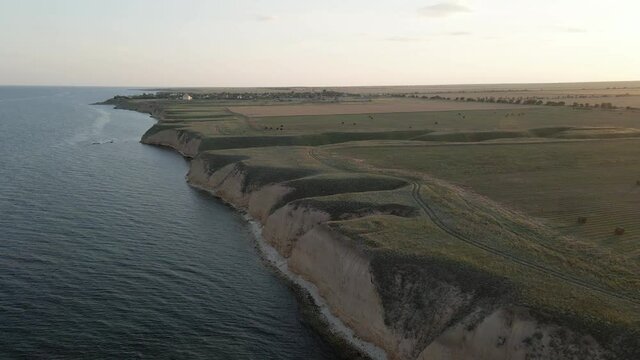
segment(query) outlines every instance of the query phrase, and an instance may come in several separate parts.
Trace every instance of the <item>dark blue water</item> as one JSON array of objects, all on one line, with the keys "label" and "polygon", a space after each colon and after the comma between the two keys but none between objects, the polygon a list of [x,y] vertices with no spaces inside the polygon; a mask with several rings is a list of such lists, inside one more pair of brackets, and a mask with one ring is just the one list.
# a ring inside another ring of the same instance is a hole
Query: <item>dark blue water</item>
[{"label": "dark blue water", "polygon": [[250,230],[241,217],[205,194],[188,187],[184,180],[188,163],[173,152],[143,145],[137,141],[153,121],[141,114],[88,104],[128,91],[121,89],[87,88],[34,88],[0,87],[0,359],[110,358],[115,359],[325,359],[334,357],[332,351],[301,321],[293,294],[282,280],[261,261]]}]

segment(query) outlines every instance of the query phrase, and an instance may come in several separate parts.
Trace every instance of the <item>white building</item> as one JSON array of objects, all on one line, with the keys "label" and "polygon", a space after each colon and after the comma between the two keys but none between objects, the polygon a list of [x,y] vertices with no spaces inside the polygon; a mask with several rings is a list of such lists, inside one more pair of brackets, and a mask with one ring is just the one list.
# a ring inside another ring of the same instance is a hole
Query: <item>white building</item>
[{"label": "white building", "polygon": [[182,97],[182,100],[190,101],[192,100],[192,96],[189,96],[191,95],[185,93]]}]

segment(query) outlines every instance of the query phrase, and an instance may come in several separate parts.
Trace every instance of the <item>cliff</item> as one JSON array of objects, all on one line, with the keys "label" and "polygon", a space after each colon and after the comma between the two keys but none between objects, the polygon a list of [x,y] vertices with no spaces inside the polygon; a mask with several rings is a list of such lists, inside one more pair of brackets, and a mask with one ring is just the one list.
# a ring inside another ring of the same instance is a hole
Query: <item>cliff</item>
[{"label": "cliff", "polygon": [[[302,302],[314,300],[334,330],[374,358],[413,359],[640,359],[640,333],[636,316],[640,310],[633,283],[620,282],[618,275],[632,272],[636,269],[610,260],[603,252],[576,241],[549,234],[553,231],[529,217],[426,174],[396,173],[387,171],[316,154],[316,146],[366,140],[407,140],[432,132],[424,129],[389,132],[300,132],[269,128],[259,129],[251,120],[218,105],[170,103],[163,100],[148,101],[118,97],[104,103],[145,113],[160,120],[142,136],[142,143],[172,148],[192,160],[187,178],[191,185],[208,191],[259,221],[260,244],[267,243],[266,254],[277,254],[276,268],[309,285]],[[340,147],[360,146],[353,142]]]},{"label": "cliff", "polygon": [[196,156],[201,142],[201,139],[185,130],[177,129],[169,127],[163,127],[157,124],[156,124],[143,135],[141,142],[146,144],[167,147],[171,148],[178,152],[185,157],[192,158]]},{"label": "cliff", "polygon": [[[236,207],[244,210],[263,225],[262,232],[264,239],[284,257],[290,270],[316,285],[333,314],[353,330],[358,337],[383,349],[390,359],[597,359],[616,358],[615,354],[604,348],[593,337],[570,328],[539,319],[534,313],[509,301],[510,288],[508,282],[489,274],[460,271],[460,266],[438,259],[416,259],[375,249],[340,232],[331,224],[336,215],[308,201],[290,196],[296,192],[295,181],[312,175],[312,171],[285,169],[278,171],[277,181],[251,182],[257,170],[246,165],[241,157],[198,154],[200,138],[176,129],[154,129],[143,137],[143,143],[172,147],[185,156],[193,157],[187,179],[190,184],[207,190]],[[370,212],[340,213],[341,218],[397,214],[398,209],[377,209],[373,206]]]},{"label": "cliff", "polygon": [[[375,254],[327,226],[330,215],[320,210],[292,203],[268,213],[290,189],[280,184],[266,186],[259,189],[240,191],[246,175],[235,162],[212,172],[203,159],[195,159],[188,176],[190,182],[209,189],[226,201],[242,207],[264,224],[263,237],[286,258],[290,269],[306,278],[317,286],[334,314],[354,330],[359,337],[384,348],[391,359],[495,359],[566,358],[599,359],[608,354],[593,339],[556,326],[538,323],[526,310],[498,304],[501,294],[485,294],[478,288],[469,287],[469,279],[461,281],[437,264],[433,264],[431,271],[417,265],[406,264],[406,259],[396,259],[391,267],[388,260]],[[562,337],[556,336],[560,332],[564,332]]]}]

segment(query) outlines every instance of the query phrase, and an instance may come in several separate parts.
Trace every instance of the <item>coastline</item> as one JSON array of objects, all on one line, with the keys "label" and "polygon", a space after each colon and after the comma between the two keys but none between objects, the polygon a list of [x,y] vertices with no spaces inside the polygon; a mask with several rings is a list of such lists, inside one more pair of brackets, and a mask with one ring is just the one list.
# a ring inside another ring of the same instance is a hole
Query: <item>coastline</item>
[{"label": "coastline", "polygon": [[[260,221],[249,214],[247,210],[217,194],[214,190],[188,180],[188,174],[185,174],[185,180],[189,186],[203,192],[212,197],[214,201],[218,201],[243,218],[251,232],[255,241],[255,246],[260,256],[260,260],[285,282],[296,299],[303,322],[334,349],[339,359],[350,360],[385,360],[389,358],[385,350],[356,336],[355,331],[348,326],[337,316],[333,314],[326,300],[321,295],[317,287],[311,282],[290,270],[286,260],[277,250],[266,241],[262,234],[264,226]],[[156,141],[150,144],[144,141],[145,135],[156,125],[162,122],[162,117],[157,113],[155,108],[141,109],[131,109],[108,103],[99,102],[90,105],[109,106],[113,109],[138,112],[149,115],[155,122],[142,136],[139,142],[148,145],[175,152],[181,156],[190,163],[195,159],[196,154],[185,151],[173,141]],[[180,141],[180,136],[176,136],[175,141]]]},{"label": "coastline", "polygon": [[302,309],[303,317],[313,317],[304,319],[312,324],[312,328],[317,332],[342,355],[343,359],[384,360],[388,358],[385,351],[373,344],[360,339],[355,335],[353,330],[346,325],[336,316],[332,313],[326,301],[320,294],[316,286],[290,270],[285,259],[278,252],[274,247],[267,243],[262,235],[263,225],[244,210],[218,196],[212,191],[206,188],[187,181],[190,186],[206,193],[224,204],[243,217],[251,231],[253,235],[262,260],[279,275],[289,285],[297,299],[299,305]]},{"label": "coastline", "polygon": [[[299,275],[292,272],[289,268],[285,259],[279,254],[277,249],[267,243],[262,235],[263,226],[260,221],[254,218],[244,209],[218,195],[211,189],[194,183],[188,180],[188,175],[185,176],[186,181],[190,187],[206,193],[226,205],[244,218],[254,237],[261,259],[270,267],[288,284],[295,296],[301,311],[304,321],[317,333],[334,348],[341,358],[345,359],[378,360],[385,360],[389,357],[384,350],[372,343],[363,340],[357,337],[354,331],[341,321],[339,317],[333,314],[327,302],[320,294],[316,286]],[[144,142],[145,132],[140,141],[141,143],[174,151],[191,163],[195,156],[184,151],[174,143],[167,141],[150,144]],[[156,113],[155,109],[135,110],[135,111],[147,114],[158,123],[163,119]],[[116,109],[130,111],[128,108],[102,103],[96,103],[95,105],[109,105]]]},{"label": "coastline", "polygon": [[[554,319],[554,313],[539,312],[511,300],[509,290],[482,273],[474,274],[456,264],[434,261],[418,266],[411,258],[393,257],[382,258],[356,244],[358,240],[325,225],[332,219],[326,211],[309,202],[283,201],[294,188],[288,187],[287,181],[308,176],[300,173],[284,174],[283,178],[270,178],[269,168],[245,165],[247,157],[200,152],[201,136],[164,123],[161,108],[157,112],[117,106],[117,108],[147,113],[158,122],[143,135],[141,143],[170,148],[190,160],[190,170],[186,177],[190,186],[207,192],[243,214],[256,235],[257,246],[268,245],[261,253],[270,266],[278,267],[278,261],[287,265],[287,270],[313,286],[321,296],[320,301],[281,271],[282,276],[291,286],[301,305],[315,308],[310,311],[322,325],[318,332],[328,339],[335,335],[330,322],[332,315],[352,332],[374,344],[368,358],[377,358],[375,349],[382,349],[390,359],[512,359],[539,358],[630,359],[634,357],[612,355],[608,348],[601,345],[620,340],[619,333],[608,334],[582,328],[579,321],[572,323],[566,318]],[[633,343],[633,334],[623,334],[619,349],[633,352],[635,348],[628,349],[626,342]],[[262,183],[249,185],[255,176],[266,176]],[[323,303],[331,310],[328,318],[321,312]],[[275,263],[267,258],[269,252],[276,253]],[[340,336],[353,349],[359,348]],[[390,270],[390,275],[380,273],[381,269]],[[366,343],[358,349],[367,349]]]}]

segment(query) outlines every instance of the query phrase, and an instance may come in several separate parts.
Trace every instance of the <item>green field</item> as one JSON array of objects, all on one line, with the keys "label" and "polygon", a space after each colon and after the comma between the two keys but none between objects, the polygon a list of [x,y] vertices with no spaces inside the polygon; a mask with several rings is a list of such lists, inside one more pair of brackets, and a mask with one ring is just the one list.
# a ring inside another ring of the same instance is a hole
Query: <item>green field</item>
[{"label": "green field", "polygon": [[[259,187],[269,183],[280,183],[295,189],[294,196],[286,200],[328,211],[332,216],[331,226],[380,255],[378,263],[384,264],[388,256],[410,256],[458,264],[455,271],[463,277],[474,278],[486,273],[488,283],[504,277],[517,290],[512,295],[517,303],[575,321],[581,326],[600,326],[602,318],[617,326],[633,326],[640,318],[640,263],[622,251],[613,254],[599,244],[567,235],[547,224],[505,207],[498,203],[425,175],[425,169],[414,166],[422,161],[411,156],[417,148],[446,150],[447,146],[360,147],[364,142],[352,148],[339,144],[324,148],[300,147],[279,147],[240,149],[207,152],[206,157],[225,159],[218,167],[243,157],[250,182],[247,186]],[[394,164],[395,160],[383,156],[398,153],[404,159]],[[423,211],[419,201],[427,203],[434,213]],[[353,160],[357,155],[366,155],[367,163]],[[523,164],[513,163],[513,168],[522,168]],[[421,185],[416,194],[415,184]]]},{"label": "green field", "polygon": [[621,110],[576,110],[565,107],[539,107],[489,110],[431,111],[412,113],[387,113],[346,115],[246,117],[229,111],[228,107],[238,103],[214,101],[170,102],[165,101],[159,104],[161,111],[159,115],[163,120],[159,126],[177,127],[196,134],[200,137],[214,139],[206,142],[204,150],[258,146],[277,146],[324,145],[351,141],[374,140],[408,140],[462,142],[496,140],[507,138],[611,138],[640,136],[638,125],[638,112]]},{"label": "green field", "polygon": [[[613,140],[565,142],[432,146],[372,147],[348,147],[335,149],[331,153],[341,156],[360,159],[375,166],[423,172],[471,190],[538,218],[549,220],[552,227],[568,235],[590,240],[603,247],[627,257],[640,260],[640,184],[640,140]],[[625,228],[625,234],[620,237],[613,234],[617,227]],[[578,224],[578,217],[586,217],[586,224]]]},{"label": "green field", "polygon": [[418,129],[429,129],[435,131],[484,131],[507,130],[525,130],[535,128],[560,127],[564,126],[573,127],[600,127],[605,126],[626,128],[639,126],[639,113],[630,111],[612,111],[578,110],[562,107],[533,107],[535,108],[507,110],[488,110],[405,113],[389,113],[373,114],[273,117],[258,118],[253,121],[259,129],[262,125],[277,127],[284,125],[285,130],[298,132],[321,131],[380,131]]}]

